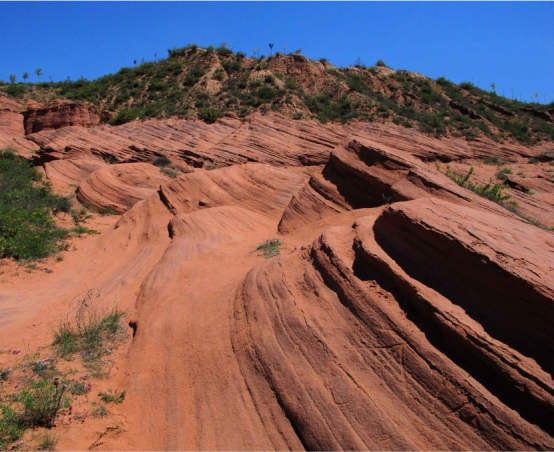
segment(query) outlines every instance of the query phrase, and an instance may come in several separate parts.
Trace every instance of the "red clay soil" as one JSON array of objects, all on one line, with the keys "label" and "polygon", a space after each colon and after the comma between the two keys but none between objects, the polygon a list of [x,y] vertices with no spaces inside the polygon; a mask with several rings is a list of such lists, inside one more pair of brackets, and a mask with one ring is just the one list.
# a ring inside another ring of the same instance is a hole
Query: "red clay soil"
[{"label": "red clay soil", "polygon": [[[57,423],[58,450],[552,450],[554,446],[553,410],[554,404],[554,234],[457,185],[436,168],[435,163],[476,167],[476,177],[486,181],[498,169],[481,161],[484,156],[503,158],[526,173],[508,180],[512,191],[527,192],[517,198],[522,209],[543,219],[552,214],[552,179],[549,161],[530,164],[527,159],[552,149],[552,143],[533,148],[483,141],[437,140],[400,127],[357,124],[342,126],[259,115],[246,122],[226,118],[213,125],[181,120],[135,122],[122,126],[65,127],[29,135],[24,139],[41,147],[35,160],[45,163],[45,174],[58,191],[76,191],[77,200],[98,210],[109,209],[121,215],[103,217],[95,214],[86,226],[98,229],[101,233],[74,240],[63,261],[45,260],[52,273],[19,274],[16,263],[6,261],[0,269],[0,349],[35,351],[51,343],[51,328],[63,319],[75,295],[94,287],[127,312],[130,340],[116,358],[108,379],[94,384],[126,391],[127,397],[104,418]],[[151,163],[162,154],[183,168],[174,180]],[[279,255],[266,259],[257,246],[274,237],[282,242]],[[15,364],[16,357],[0,353],[0,368]]]}]

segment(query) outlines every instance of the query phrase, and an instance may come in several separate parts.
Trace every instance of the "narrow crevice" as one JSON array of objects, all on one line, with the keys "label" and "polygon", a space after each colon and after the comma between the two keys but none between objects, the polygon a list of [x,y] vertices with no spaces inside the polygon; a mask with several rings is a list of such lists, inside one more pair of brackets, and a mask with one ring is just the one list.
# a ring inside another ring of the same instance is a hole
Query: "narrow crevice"
[{"label": "narrow crevice", "polygon": [[162,187],[159,188],[157,192],[162,203],[168,210],[172,215],[176,215],[177,214],[177,210],[176,209],[169,200],[165,194]]},{"label": "narrow crevice", "polygon": [[137,322],[135,321],[130,321],[129,323],[129,327],[131,328],[133,332],[132,333],[132,337],[134,338],[136,334],[137,330]]}]

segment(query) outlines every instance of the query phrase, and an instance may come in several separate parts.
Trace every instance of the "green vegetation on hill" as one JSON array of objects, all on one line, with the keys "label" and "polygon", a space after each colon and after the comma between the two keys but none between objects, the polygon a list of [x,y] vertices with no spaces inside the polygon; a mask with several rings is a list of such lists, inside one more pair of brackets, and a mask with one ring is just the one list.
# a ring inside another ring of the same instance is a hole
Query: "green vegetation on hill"
[{"label": "green vegetation on hill", "polygon": [[57,227],[52,216],[52,211],[70,212],[69,200],[51,193],[50,188],[42,179],[41,174],[25,160],[8,150],[0,152],[0,257],[12,257],[22,259],[40,258],[57,251],[59,241],[66,237],[68,232]]},{"label": "green vegetation on hill", "polygon": [[109,116],[111,125],[120,125],[135,119],[179,117],[215,122],[229,111],[243,118],[254,112],[279,111],[294,118],[316,118],[323,122],[327,121],[346,123],[356,118],[363,121],[391,122],[438,137],[450,135],[472,140],[483,134],[496,141],[505,140],[531,144],[544,140],[554,140],[554,104],[527,103],[509,99],[481,89],[468,82],[457,85],[442,77],[435,80],[403,70],[393,71],[380,59],[373,68],[358,64],[350,68],[336,69],[327,60],[311,61],[297,53],[286,55],[279,54],[269,57],[248,58],[241,52],[234,52],[224,46],[203,49],[193,44],[168,50],[168,58],[154,62],[146,62],[91,81],[84,79],[54,83],[39,83],[31,94],[31,85],[13,83],[0,88],[13,97],[33,96],[50,99],[58,97],[94,103]]}]

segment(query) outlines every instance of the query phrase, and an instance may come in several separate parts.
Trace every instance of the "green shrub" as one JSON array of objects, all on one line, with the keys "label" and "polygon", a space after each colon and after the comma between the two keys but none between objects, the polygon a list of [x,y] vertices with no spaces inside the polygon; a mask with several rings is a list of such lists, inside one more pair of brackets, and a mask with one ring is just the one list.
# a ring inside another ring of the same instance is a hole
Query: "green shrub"
[{"label": "green shrub", "polygon": [[276,239],[270,239],[257,247],[257,251],[261,251],[267,259],[276,256],[280,254],[280,248],[282,244],[280,240]]},{"label": "green shrub", "polygon": [[6,91],[8,95],[14,97],[19,98],[23,96],[25,94],[26,90],[25,86],[20,84],[12,84],[7,87]]},{"label": "green shrub", "polygon": [[347,73],[346,75],[347,79],[347,83],[350,89],[357,92],[364,94],[372,94],[372,91],[370,89],[361,78],[358,74],[352,73]]},{"label": "green shrub", "polygon": [[215,80],[222,81],[224,80],[224,73],[222,69],[220,68],[219,68],[214,71],[213,77]]},{"label": "green shrub", "polygon": [[25,430],[25,426],[21,421],[20,415],[11,407],[0,404],[0,450],[6,450],[9,445],[23,436]]},{"label": "green shrub", "polygon": [[340,97],[334,102],[329,94],[324,94],[313,97],[306,97],[305,100],[306,104],[312,113],[316,114],[319,121],[325,123],[329,121],[340,121],[346,124],[349,120],[358,115],[355,111],[351,101],[345,96]]},{"label": "green shrub", "polygon": [[126,391],[124,390],[119,392],[116,390],[108,389],[108,391],[106,392],[102,392],[98,394],[101,400],[105,403],[109,403],[120,404],[123,402],[126,395]]},{"label": "green shrub", "polygon": [[[0,404],[0,449],[4,450],[12,443],[21,438],[28,428],[44,427],[51,428],[61,407],[68,407],[71,402],[64,394],[65,386],[59,383],[46,380],[28,380],[24,381],[24,389],[18,394],[13,394],[8,398],[13,406]],[[51,437],[40,440],[37,450],[51,450],[55,444],[56,438]]]},{"label": "green shrub", "polygon": [[241,61],[239,60],[235,60],[231,61],[227,61],[222,64],[223,67],[227,73],[232,74],[240,71],[241,67]]},{"label": "green shrub", "polygon": [[34,427],[39,426],[51,427],[58,411],[60,407],[63,388],[63,386],[57,385],[50,381],[44,380],[40,380],[32,383],[29,389],[25,389],[19,394],[18,401],[22,404],[23,410],[21,417],[22,422],[26,425]]},{"label": "green shrub", "polygon": [[201,66],[197,65],[188,70],[187,73],[183,82],[185,86],[192,86],[196,84],[201,78],[205,73],[205,71]]},{"label": "green shrub", "polygon": [[380,67],[388,67],[383,60],[380,59],[376,61],[375,66]]},{"label": "green shrub", "polygon": [[47,256],[58,251],[58,245],[67,235],[67,231],[56,227],[51,213],[58,211],[69,212],[70,208],[69,199],[52,194],[49,185],[44,182],[39,172],[27,161],[17,156],[12,151],[0,151],[0,257],[13,257],[17,259],[33,259]]},{"label": "green shrub", "polygon": [[506,201],[512,197],[502,192],[506,187],[502,184],[493,184],[490,182],[486,184],[482,184],[478,182],[472,182],[471,177],[474,171],[473,166],[465,175],[454,171],[448,166],[445,174],[460,186],[470,190],[477,194],[501,205],[511,211],[515,211],[517,207],[517,203]]},{"label": "green shrub", "polygon": [[143,113],[139,110],[135,109],[126,109],[128,108],[120,110],[110,121],[110,124],[115,126],[127,123],[136,119],[139,119],[143,117]]},{"label": "green shrub", "polygon": [[298,88],[298,84],[294,79],[290,79],[290,78],[286,80],[286,85],[285,83],[286,88],[293,90],[297,89]]},{"label": "green shrub", "polygon": [[257,94],[258,97],[263,100],[268,101],[272,100],[276,98],[285,94],[284,91],[267,86],[263,86],[258,89]]},{"label": "green shrub", "polygon": [[497,178],[501,180],[505,180],[509,177],[507,176],[513,174],[512,169],[508,167],[505,167],[501,169],[496,173]]},{"label": "green shrub", "polygon": [[502,165],[503,161],[498,156],[495,156],[491,157],[485,157],[483,160],[484,163],[488,165]]},{"label": "green shrub", "polygon": [[224,111],[214,108],[209,108],[207,109],[201,109],[198,111],[198,115],[199,119],[209,124],[215,123],[217,120],[224,116]]},{"label": "green shrub", "polygon": [[228,56],[233,54],[233,51],[224,46],[221,46],[216,49],[217,54],[221,56]]},{"label": "green shrub", "polygon": [[164,156],[159,156],[155,158],[153,162],[153,165],[159,167],[165,167],[171,164],[171,160]]}]

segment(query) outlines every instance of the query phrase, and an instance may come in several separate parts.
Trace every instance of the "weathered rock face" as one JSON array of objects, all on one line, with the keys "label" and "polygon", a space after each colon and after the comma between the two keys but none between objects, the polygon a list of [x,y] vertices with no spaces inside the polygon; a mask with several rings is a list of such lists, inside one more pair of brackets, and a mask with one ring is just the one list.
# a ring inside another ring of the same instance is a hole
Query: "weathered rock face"
[{"label": "weathered rock face", "polygon": [[[55,322],[65,314],[70,300],[85,287],[94,287],[118,300],[119,307],[127,311],[135,333],[127,349],[117,358],[112,384],[128,394],[108,424],[121,426],[118,434],[102,436],[104,449],[159,450],[551,450],[554,446],[552,419],[554,412],[554,236],[499,206],[457,185],[435,167],[434,160],[460,165],[472,164],[489,153],[519,165],[546,149],[453,140],[436,140],[410,130],[373,124],[341,126],[259,115],[244,123],[229,117],[213,125],[179,120],[134,122],[122,126],[68,127],[31,134],[29,138],[40,146],[47,178],[63,187],[78,184],[77,198],[86,204],[123,214],[112,227],[75,252],[72,262],[41,283],[2,292],[0,342],[8,347],[31,330],[37,343],[52,333],[43,315]],[[541,162],[542,178],[511,175],[506,183],[534,200],[524,205],[531,212],[548,212],[550,198],[529,194],[531,190],[547,192],[549,162]],[[59,448],[89,448],[98,437],[98,425],[87,422],[59,441]],[[171,180],[150,163],[161,155],[192,169]],[[279,256],[266,260],[255,250],[271,237],[284,241]],[[499,168],[482,166],[476,177],[486,182]]]},{"label": "weathered rock face", "polygon": [[25,135],[23,125],[23,115],[19,112],[8,109],[0,109],[0,149],[11,148],[17,150],[21,156],[29,156],[39,149],[38,145],[25,139]]},{"label": "weathered rock face", "polygon": [[74,189],[88,176],[94,171],[107,164],[101,160],[88,157],[90,158],[79,158],[63,160],[53,160],[44,164],[45,175],[57,191],[62,192],[66,191],[70,188]]},{"label": "weathered rock face", "polygon": [[18,152],[21,156],[28,157],[32,156],[40,147],[34,143],[26,140],[23,121],[24,120],[23,113],[26,109],[25,105],[11,98],[0,96],[0,149],[11,148]]},{"label": "weathered rock face", "polygon": [[100,117],[93,105],[85,103],[81,103],[62,101],[54,101],[45,106],[27,109],[24,113],[24,128],[27,135],[45,130],[53,130],[71,126],[77,126],[88,127],[100,124]]},{"label": "weathered rock face", "polygon": [[[552,415],[551,377],[529,360],[498,342],[444,298],[412,280],[371,241],[371,229],[360,234],[360,226],[368,227],[368,220],[356,228],[330,229],[305,256],[262,264],[251,272],[246,279],[236,305],[237,336],[235,346],[256,405],[271,407],[275,413],[282,409],[305,449],[391,450],[452,449],[541,449],[551,447],[552,439],[533,424]],[[513,393],[520,383],[532,391],[531,395]],[[486,368],[468,364],[473,359],[487,362]],[[526,419],[515,413],[514,408],[527,415]],[[365,256],[365,247],[370,249],[371,259]],[[298,381],[291,389],[290,380]],[[352,253],[353,243],[359,251]]]},{"label": "weathered rock face", "polygon": [[295,195],[283,214],[279,227],[280,232],[284,233],[333,213],[349,211],[355,209],[378,207],[389,203],[432,196],[493,211],[501,215],[513,216],[510,212],[496,204],[480,197],[471,192],[460,187],[436,169],[406,153],[385,145],[366,140],[362,142],[354,140],[344,145],[335,148],[322,171],[313,175],[308,184]]},{"label": "weathered rock face", "polygon": [[120,214],[125,212],[137,202],[147,198],[156,192],[160,185],[168,183],[172,178],[159,171],[160,169],[152,165],[144,163],[132,163],[116,165],[105,165],[89,174],[79,185],[77,192],[77,199],[87,206],[92,207],[100,211],[107,211]]}]

